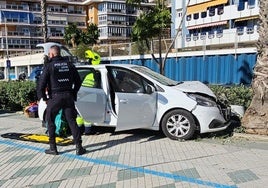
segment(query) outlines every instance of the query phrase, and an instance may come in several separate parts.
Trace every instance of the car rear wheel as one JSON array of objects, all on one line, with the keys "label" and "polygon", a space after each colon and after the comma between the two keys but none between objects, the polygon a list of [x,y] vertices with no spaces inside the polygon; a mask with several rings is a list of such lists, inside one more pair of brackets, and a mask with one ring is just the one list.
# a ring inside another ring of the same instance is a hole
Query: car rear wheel
[{"label": "car rear wheel", "polygon": [[180,139],[184,139],[186,140],[192,138],[195,132],[196,128],[196,124],[193,117],[191,113],[185,110],[179,109],[175,110],[173,110],[167,113],[163,118],[161,125],[162,130],[165,135],[169,138],[175,140]]}]

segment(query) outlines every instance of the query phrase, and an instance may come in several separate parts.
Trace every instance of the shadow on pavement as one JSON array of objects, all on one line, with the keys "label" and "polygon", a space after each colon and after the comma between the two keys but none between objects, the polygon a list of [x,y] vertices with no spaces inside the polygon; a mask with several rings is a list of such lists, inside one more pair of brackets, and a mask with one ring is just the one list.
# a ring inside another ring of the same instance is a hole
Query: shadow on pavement
[{"label": "shadow on pavement", "polygon": [[[113,147],[114,146],[126,143],[133,142],[142,141],[139,143],[143,143],[161,139],[166,137],[159,131],[148,130],[140,129],[130,130],[126,131],[114,132],[115,128],[107,127],[92,127],[91,134],[86,136],[97,135],[99,135],[107,133],[111,133],[111,139],[114,136],[122,134],[127,134],[124,138],[114,139],[109,140],[104,142],[95,143],[88,145],[87,145],[82,146],[87,149],[87,152],[92,152],[101,150]],[[64,153],[68,152],[73,151],[76,149],[72,149],[70,150],[66,150],[60,153]]]}]

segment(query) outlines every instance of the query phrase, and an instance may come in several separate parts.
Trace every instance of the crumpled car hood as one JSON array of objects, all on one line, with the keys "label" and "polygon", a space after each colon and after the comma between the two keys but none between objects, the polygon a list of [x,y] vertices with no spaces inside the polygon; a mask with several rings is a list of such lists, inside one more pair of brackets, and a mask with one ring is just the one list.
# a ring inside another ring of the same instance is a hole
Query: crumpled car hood
[{"label": "crumpled car hood", "polygon": [[184,92],[191,93],[199,93],[208,95],[216,99],[216,96],[215,95],[210,88],[201,82],[199,81],[186,81],[182,82],[182,83],[175,86],[173,87],[176,89],[178,89]]}]

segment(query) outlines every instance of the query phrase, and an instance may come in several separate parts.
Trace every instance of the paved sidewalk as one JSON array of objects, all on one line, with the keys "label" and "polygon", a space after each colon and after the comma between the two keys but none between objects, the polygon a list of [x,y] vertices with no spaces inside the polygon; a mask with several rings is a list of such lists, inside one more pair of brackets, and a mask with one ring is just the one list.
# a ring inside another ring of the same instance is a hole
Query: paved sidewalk
[{"label": "paved sidewalk", "polygon": [[[57,146],[60,153],[58,156],[47,155],[43,152],[48,146],[47,144],[28,142],[9,139],[0,137],[0,187],[29,187],[33,188],[50,187],[68,187],[82,188],[86,187],[103,188],[173,188],[177,187],[181,188],[194,187],[220,187],[224,188],[235,187],[262,188],[268,186],[268,143],[267,139],[249,139],[242,136],[224,139],[214,139],[210,138],[187,141],[173,141],[154,131],[140,130],[122,132],[114,134],[112,129],[102,129],[94,135],[83,136],[83,144],[88,152],[82,156],[75,156],[75,145],[65,146]],[[15,114],[2,113],[0,116],[0,134],[12,132],[25,133],[44,133],[45,129],[41,127],[41,122],[36,118],[27,118],[21,114]]]}]

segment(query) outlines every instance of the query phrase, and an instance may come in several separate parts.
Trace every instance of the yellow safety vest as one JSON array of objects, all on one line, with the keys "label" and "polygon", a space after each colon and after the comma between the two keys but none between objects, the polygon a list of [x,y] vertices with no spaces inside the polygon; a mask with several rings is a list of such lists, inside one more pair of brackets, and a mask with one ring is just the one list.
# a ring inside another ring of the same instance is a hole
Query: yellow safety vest
[{"label": "yellow safety vest", "polygon": [[93,73],[89,73],[85,78],[82,83],[82,86],[89,87],[94,87],[95,84],[94,75]]}]

